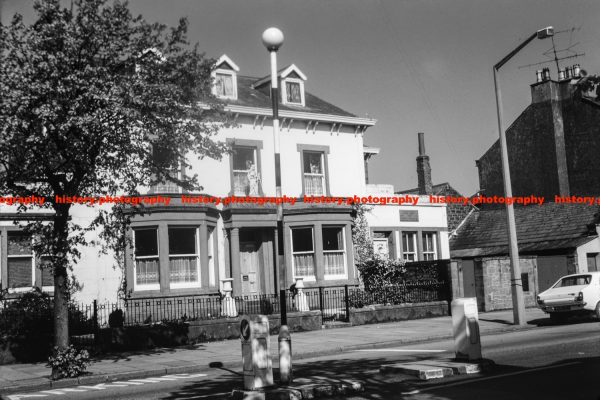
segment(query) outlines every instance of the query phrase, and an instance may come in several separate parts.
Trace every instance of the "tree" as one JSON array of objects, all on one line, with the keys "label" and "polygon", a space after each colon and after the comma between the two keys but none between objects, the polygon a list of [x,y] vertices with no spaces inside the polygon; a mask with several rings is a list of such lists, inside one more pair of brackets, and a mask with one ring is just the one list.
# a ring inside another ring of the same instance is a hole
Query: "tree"
[{"label": "tree", "polygon": [[[198,189],[197,176],[179,177],[170,172],[186,163],[185,155],[192,152],[201,157],[219,158],[225,148],[223,143],[214,140],[214,136],[225,121],[220,104],[211,93],[211,73],[214,63],[198,52],[198,45],[190,46],[186,37],[187,21],[182,18],[174,29],[132,15],[126,2],[99,0],[75,0],[69,8],[62,8],[59,0],[36,0],[33,5],[37,19],[30,25],[25,25],[20,15],[15,15],[8,25],[0,27],[0,189],[7,196],[43,196],[53,216],[49,222],[28,222],[24,227],[38,239],[34,246],[38,253],[48,255],[54,278],[54,344],[62,350],[68,347],[69,268],[78,258],[77,246],[86,244],[84,235],[86,228],[72,222],[72,204],[57,202],[57,197],[134,194],[140,186],[148,186],[161,181],[171,181],[189,190]],[[22,206],[19,210],[24,211],[32,207]]]},{"label": "tree", "polygon": [[367,260],[372,259],[374,255],[373,241],[372,240],[368,223],[366,216],[366,213],[370,211],[368,207],[362,204],[354,204],[354,210],[355,214],[353,223],[352,234],[353,247],[354,247],[355,262],[358,266]]}]

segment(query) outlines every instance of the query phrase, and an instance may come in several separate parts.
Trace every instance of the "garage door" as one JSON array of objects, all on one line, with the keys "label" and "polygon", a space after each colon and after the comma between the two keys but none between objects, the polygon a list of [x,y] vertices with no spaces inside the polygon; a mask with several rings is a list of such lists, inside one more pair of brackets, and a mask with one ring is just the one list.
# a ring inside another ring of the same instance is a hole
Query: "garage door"
[{"label": "garage door", "polygon": [[567,256],[538,256],[537,261],[538,282],[539,292],[541,292],[547,289],[559,279],[560,277],[568,274],[567,263]]}]

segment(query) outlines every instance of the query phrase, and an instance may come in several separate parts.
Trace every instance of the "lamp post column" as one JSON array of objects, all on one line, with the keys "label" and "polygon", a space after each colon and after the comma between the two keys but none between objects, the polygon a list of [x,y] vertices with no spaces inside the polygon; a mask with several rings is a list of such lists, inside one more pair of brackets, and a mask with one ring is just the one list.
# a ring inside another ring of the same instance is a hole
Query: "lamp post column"
[{"label": "lamp post column", "polygon": [[[279,346],[279,362],[280,382],[283,384],[289,384],[292,380],[292,362],[291,337],[287,325],[286,284],[286,272],[284,251],[283,210],[283,205],[278,201],[277,210],[277,270],[279,275],[281,324],[278,338]],[[272,116],[274,148],[276,195],[278,198],[282,197],[281,179],[281,168],[278,108],[279,98],[277,70],[277,51],[282,44],[284,37],[282,32],[276,28],[270,28],[265,30],[262,36],[263,43],[270,53],[271,81]]]}]

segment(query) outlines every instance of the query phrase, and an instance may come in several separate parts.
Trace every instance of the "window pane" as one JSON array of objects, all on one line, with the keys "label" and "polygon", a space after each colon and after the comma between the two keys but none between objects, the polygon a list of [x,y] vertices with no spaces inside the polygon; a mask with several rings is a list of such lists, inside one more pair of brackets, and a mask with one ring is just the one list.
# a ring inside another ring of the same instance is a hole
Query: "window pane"
[{"label": "window pane", "polygon": [[31,257],[20,257],[16,258],[7,258],[8,287],[11,288],[33,287],[32,276],[32,261]]},{"label": "window pane", "polygon": [[404,251],[407,252],[414,252],[415,250],[414,235],[416,234],[412,233],[403,233],[403,237]]},{"label": "window pane", "polygon": [[136,260],[136,284],[138,285],[157,284],[159,281],[159,276],[158,259],[148,259],[144,260]]},{"label": "window pane", "polygon": [[434,243],[433,234],[431,233],[423,233],[423,251],[426,252],[433,252],[434,250]]},{"label": "window pane", "polygon": [[157,256],[158,254],[157,231],[154,227],[153,229],[139,229],[135,230],[135,255],[139,257],[146,256]]},{"label": "window pane", "polygon": [[303,152],[304,169],[304,173],[323,174],[322,157],[322,153],[318,152],[308,152]]},{"label": "window pane", "polygon": [[170,283],[181,283],[196,282],[198,281],[197,264],[197,259],[196,255],[191,257],[178,257],[170,258],[169,262],[170,276]]},{"label": "window pane", "polygon": [[180,254],[196,254],[196,228],[168,228],[169,242],[169,255]]},{"label": "window pane", "polygon": [[309,254],[298,254],[294,255],[294,262],[295,276],[304,276],[302,277],[310,276],[314,276],[314,254],[313,253]]},{"label": "window pane", "polygon": [[322,229],[323,243],[323,250],[327,251],[328,250],[344,250],[343,235],[343,228],[339,227],[325,227]]},{"label": "window pane", "polygon": [[54,286],[53,272],[50,263],[50,259],[48,258],[41,258],[39,261],[39,266],[41,270],[42,280],[42,286]]},{"label": "window pane", "polygon": [[312,228],[296,228],[292,230],[292,242],[293,252],[306,252],[313,251],[313,241]]},{"label": "window pane", "polygon": [[215,78],[216,92],[218,96],[227,96],[231,97],[234,95],[233,86],[233,76],[229,74],[223,74],[217,73]]},{"label": "window pane", "polygon": [[527,273],[522,273],[521,275],[522,287],[522,291],[524,292],[528,292],[530,291],[529,286],[529,274]]},{"label": "window pane", "polygon": [[246,171],[250,169],[255,163],[254,159],[255,149],[248,147],[235,147],[233,155],[233,170],[239,170]]},{"label": "window pane", "polygon": [[301,93],[300,84],[297,82],[286,82],[286,88],[287,102],[301,104],[302,102],[301,97]]},{"label": "window pane", "polygon": [[8,242],[8,255],[31,255],[32,253],[31,239],[29,235],[25,234],[22,232],[8,232],[7,240]]}]

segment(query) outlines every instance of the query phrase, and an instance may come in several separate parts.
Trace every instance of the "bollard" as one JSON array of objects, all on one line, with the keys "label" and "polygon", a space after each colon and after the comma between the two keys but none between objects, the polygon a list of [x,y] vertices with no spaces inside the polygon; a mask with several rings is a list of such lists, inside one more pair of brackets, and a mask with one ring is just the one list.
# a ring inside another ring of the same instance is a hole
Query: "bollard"
[{"label": "bollard", "polygon": [[242,347],[244,390],[254,390],[274,385],[273,384],[272,365],[271,361],[269,341],[269,326],[268,319],[265,315],[260,315],[255,318],[243,317],[240,324],[240,336]]},{"label": "bollard", "polygon": [[291,384],[293,379],[292,374],[292,349],[291,336],[288,329],[287,325],[281,325],[278,338],[279,346],[279,364],[280,378],[281,384]]},{"label": "bollard", "polygon": [[456,359],[473,360],[480,360],[482,357],[478,317],[477,302],[476,298],[459,298],[452,301],[451,305],[452,311],[452,325],[455,344],[455,349]]}]

